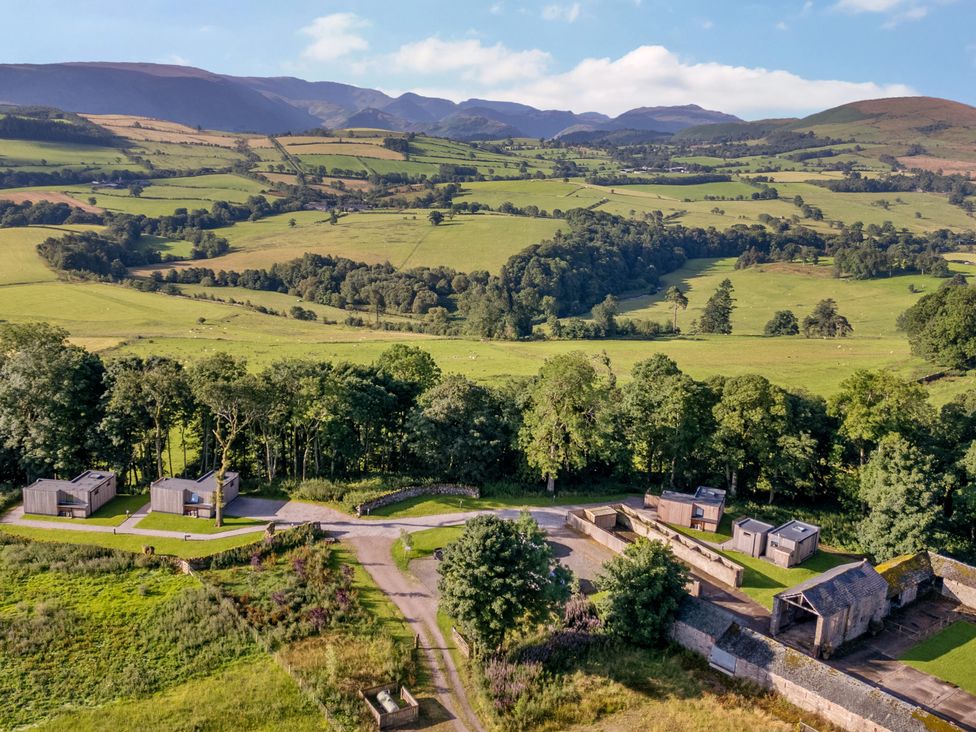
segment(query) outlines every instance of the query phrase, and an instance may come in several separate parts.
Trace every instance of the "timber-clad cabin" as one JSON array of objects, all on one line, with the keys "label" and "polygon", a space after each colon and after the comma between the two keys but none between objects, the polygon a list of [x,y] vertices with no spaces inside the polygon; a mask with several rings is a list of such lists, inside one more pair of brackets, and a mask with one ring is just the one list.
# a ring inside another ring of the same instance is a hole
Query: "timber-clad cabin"
[{"label": "timber-clad cabin", "polygon": [[[151,486],[151,511],[203,518],[213,518],[215,514],[215,506],[214,495],[216,491],[216,478],[215,471],[211,471],[195,480],[170,477],[159,478]],[[239,492],[239,473],[228,471],[225,475],[223,488],[222,505],[225,506],[237,497]]]},{"label": "timber-clad cabin", "polygon": [[664,490],[657,503],[658,519],[666,523],[693,529],[716,532],[723,517],[726,493],[724,490],[701,486],[692,494]]},{"label": "timber-clad cabin", "polygon": [[88,470],[71,480],[49,479],[40,479],[23,489],[24,513],[31,514],[79,518],[88,517],[116,496],[116,476],[113,472]]}]

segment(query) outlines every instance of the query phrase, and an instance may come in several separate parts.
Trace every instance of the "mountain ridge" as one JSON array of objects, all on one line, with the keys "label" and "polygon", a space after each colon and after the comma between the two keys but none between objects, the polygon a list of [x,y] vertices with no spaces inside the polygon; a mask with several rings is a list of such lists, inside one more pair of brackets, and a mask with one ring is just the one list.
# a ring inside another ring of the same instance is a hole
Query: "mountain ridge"
[{"label": "mountain ridge", "polygon": [[735,121],[739,118],[693,105],[677,107],[641,107],[614,118],[597,112],[576,113],[568,110],[541,110],[521,103],[473,98],[459,102],[407,92],[395,97],[378,90],[330,81],[309,81],[289,76],[271,77],[232,76],[188,66],[134,62],[69,62],[54,64],[0,64],[0,103],[53,106],[70,112],[130,114],[168,119],[193,126],[242,132],[279,133],[313,128],[351,126],[349,121],[372,120],[390,130],[434,133],[461,139],[504,136],[556,137],[565,130],[632,129],[669,133],[694,124]]}]

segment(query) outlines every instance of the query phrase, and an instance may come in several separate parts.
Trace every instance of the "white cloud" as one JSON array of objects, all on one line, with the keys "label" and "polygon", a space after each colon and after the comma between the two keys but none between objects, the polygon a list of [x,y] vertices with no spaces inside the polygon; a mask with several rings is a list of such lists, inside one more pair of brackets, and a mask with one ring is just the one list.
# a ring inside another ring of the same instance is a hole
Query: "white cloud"
[{"label": "white cloud", "polygon": [[702,29],[707,30],[711,30],[714,26],[713,21],[709,19],[705,19],[700,24]]},{"label": "white cloud", "polygon": [[789,29],[789,25],[784,21],[778,21],[775,26],[776,29],[782,31],[786,31]]},{"label": "white cloud", "polygon": [[569,23],[573,23],[579,18],[581,11],[581,6],[578,1],[569,5],[555,4],[551,4],[544,7],[542,11],[542,15],[543,19],[551,21],[564,21]]},{"label": "white cloud", "polygon": [[303,58],[313,61],[332,61],[354,52],[367,50],[369,46],[368,41],[356,32],[368,26],[370,22],[353,13],[343,12],[315,18],[310,25],[301,29],[301,33],[310,37],[312,41],[302,52]]},{"label": "white cloud", "polygon": [[950,4],[956,0],[837,0],[832,9],[852,14],[861,14],[865,13],[884,14],[887,18],[882,27],[889,29],[893,28],[903,22],[917,21],[926,18],[933,6]]},{"label": "white cloud", "polygon": [[882,85],[871,82],[854,82],[838,80],[809,80],[787,71],[709,63],[688,63],[663,46],[642,46],[617,59],[587,58],[565,73],[525,75],[523,81],[480,91],[482,95],[524,103],[543,108],[573,109],[578,112],[593,111],[616,114],[638,106],[694,104],[750,117],[778,114],[801,114],[862,99],[916,94],[911,87],[899,84]]},{"label": "white cloud", "polygon": [[395,71],[430,75],[457,71],[462,79],[488,85],[503,84],[541,77],[551,60],[550,54],[540,50],[515,51],[498,42],[492,46],[483,45],[479,39],[445,41],[433,36],[424,40],[403,45],[391,58]]},{"label": "white cloud", "polygon": [[183,56],[173,53],[161,58],[156,62],[169,65],[190,66],[192,63]]}]

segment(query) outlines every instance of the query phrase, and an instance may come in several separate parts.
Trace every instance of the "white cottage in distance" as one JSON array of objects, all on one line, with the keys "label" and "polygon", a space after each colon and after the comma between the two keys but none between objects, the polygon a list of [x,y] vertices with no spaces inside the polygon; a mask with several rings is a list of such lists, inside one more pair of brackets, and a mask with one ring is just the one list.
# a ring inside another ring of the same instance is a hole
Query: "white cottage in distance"
[{"label": "white cottage in distance", "polygon": [[[216,512],[215,503],[216,481],[215,471],[211,471],[195,480],[170,477],[160,478],[151,484],[151,511],[203,518],[213,518]],[[223,489],[222,506],[226,506],[239,495],[239,473],[228,471],[225,475]]]}]

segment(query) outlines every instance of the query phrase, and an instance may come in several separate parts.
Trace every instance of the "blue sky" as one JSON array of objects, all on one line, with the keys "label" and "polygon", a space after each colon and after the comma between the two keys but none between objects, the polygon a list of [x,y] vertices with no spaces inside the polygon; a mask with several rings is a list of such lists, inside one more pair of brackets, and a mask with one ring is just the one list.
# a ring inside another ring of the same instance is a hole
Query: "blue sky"
[{"label": "blue sky", "polygon": [[636,106],[693,103],[750,118],[799,115],[856,99],[919,93],[976,104],[976,0],[505,0],[319,1],[146,0],[30,3],[0,0],[3,22],[0,63],[39,63],[79,60],[142,61],[189,64],[222,73],[341,81],[396,93],[411,90],[460,100],[471,97],[506,99],[545,107],[616,114]]}]

